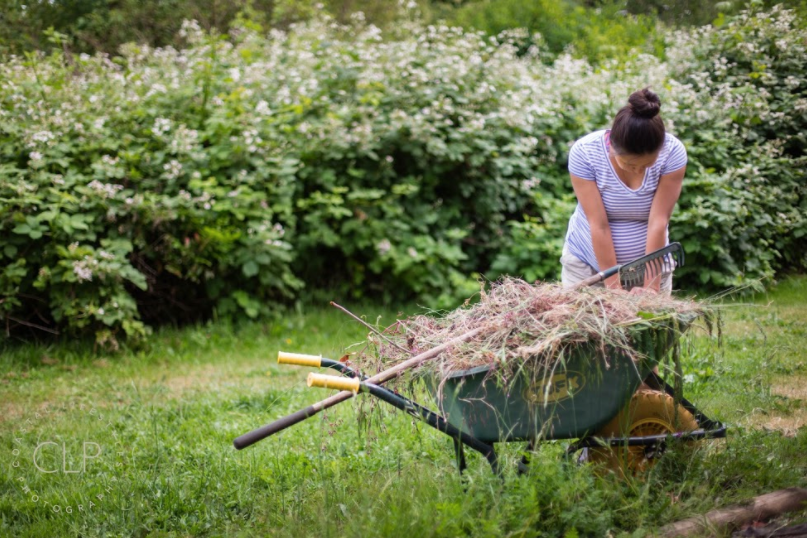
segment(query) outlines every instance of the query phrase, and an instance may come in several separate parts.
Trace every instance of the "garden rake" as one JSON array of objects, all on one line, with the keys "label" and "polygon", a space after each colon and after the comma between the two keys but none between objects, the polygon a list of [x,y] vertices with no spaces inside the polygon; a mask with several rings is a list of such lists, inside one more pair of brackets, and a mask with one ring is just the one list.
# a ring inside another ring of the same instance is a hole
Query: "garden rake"
[{"label": "garden rake", "polygon": [[677,267],[684,265],[684,252],[679,242],[674,242],[665,247],[623,265],[616,265],[608,269],[599,272],[591,277],[576,284],[574,289],[598,283],[618,273],[623,287],[628,290],[634,287],[641,286],[655,278],[660,278],[663,274],[671,272]]}]

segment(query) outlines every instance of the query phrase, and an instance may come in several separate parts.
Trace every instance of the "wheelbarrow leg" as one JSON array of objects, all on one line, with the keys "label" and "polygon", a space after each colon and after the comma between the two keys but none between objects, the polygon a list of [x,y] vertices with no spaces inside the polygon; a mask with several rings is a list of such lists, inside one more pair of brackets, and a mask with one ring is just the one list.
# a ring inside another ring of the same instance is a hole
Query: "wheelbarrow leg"
[{"label": "wheelbarrow leg", "polygon": [[[451,425],[445,418],[425,408],[406,398],[377,385],[369,384],[362,384],[362,388],[372,395],[421,420],[430,426],[452,437],[455,443],[455,454],[457,444],[466,445],[470,448],[482,454],[490,464],[495,473],[499,474],[498,460],[493,445],[481,441]],[[460,466],[461,471],[465,466],[463,457]]]},{"label": "wheelbarrow leg", "polygon": [[535,446],[535,440],[531,439],[526,447],[525,447],[523,456],[517,465],[519,475],[527,474],[529,471],[530,458],[529,454],[534,450]]},{"label": "wheelbarrow leg", "polygon": [[459,472],[461,476],[467,466],[464,453],[464,446],[462,442],[456,438],[452,438],[454,443],[455,455]]},{"label": "wheelbarrow leg", "polygon": [[503,479],[499,465],[497,456],[492,444],[491,443],[491,448],[489,452],[485,456],[491,466],[493,472],[498,476]]}]

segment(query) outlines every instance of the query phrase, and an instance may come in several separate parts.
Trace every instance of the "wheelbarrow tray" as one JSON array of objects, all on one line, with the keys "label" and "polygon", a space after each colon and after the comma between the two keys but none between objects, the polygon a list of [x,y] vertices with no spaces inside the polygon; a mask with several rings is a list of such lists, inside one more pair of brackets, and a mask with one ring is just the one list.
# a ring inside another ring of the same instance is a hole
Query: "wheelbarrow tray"
[{"label": "wheelbarrow tray", "polygon": [[629,401],[641,383],[670,350],[680,336],[698,316],[670,318],[639,324],[631,331],[631,339],[641,359],[636,362],[621,350],[606,346],[605,353],[595,345],[581,344],[571,349],[569,356],[558,360],[553,370],[533,372],[528,369],[529,361],[518,375],[506,382],[494,374],[492,366],[482,366],[453,373],[444,379],[440,387],[435,379],[429,384],[443,416],[455,427],[486,443],[522,440],[582,438],[594,433],[615,416]]}]

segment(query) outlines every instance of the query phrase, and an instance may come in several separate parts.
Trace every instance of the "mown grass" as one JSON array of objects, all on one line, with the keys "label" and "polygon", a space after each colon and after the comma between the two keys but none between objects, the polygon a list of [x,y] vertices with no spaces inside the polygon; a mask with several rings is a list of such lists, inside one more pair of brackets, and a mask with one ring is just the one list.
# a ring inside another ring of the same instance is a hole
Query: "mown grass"
[{"label": "mown grass", "polygon": [[[276,366],[277,349],[341,356],[349,345],[362,340],[368,330],[335,309],[309,308],[274,321],[234,327],[222,323],[157,333],[147,348],[104,358],[82,345],[24,345],[5,348],[0,356],[1,419],[0,535],[9,536],[603,536],[644,536],[670,522],[786,486],[807,486],[807,434],[805,410],[807,371],[807,278],[790,278],[768,294],[733,302],[724,308],[723,346],[701,331],[693,334],[684,350],[685,394],[704,411],[730,425],[729,439],[669,450],[646,479],[623,482],[562,459],[566,441],[546,442],[536,451],[529,476],[516,476],[514,463],[522,447],[513,443],[500,446],[505,470],[503,481],[493,476],[484,460],[472,455],[463,481],[454,467],[451,439],[361,396],[241,452],[231,448],[234,437],[325,397],[327,393],[305,387],[306,368]],[[104,451],[80,473],[65,474],[61,468],[80,469],[83,441],[94,442]],[[350,309],[386,326],[399,313],[353,304]],[[38,464],[53,473],[42,473],[33,466],[33,451],[42,442],[56,442],[40,450]],[[370,407],[376,408],[362,424],[356,418]],[[62,462],[61,443],[65,444],[67,455]]]}]

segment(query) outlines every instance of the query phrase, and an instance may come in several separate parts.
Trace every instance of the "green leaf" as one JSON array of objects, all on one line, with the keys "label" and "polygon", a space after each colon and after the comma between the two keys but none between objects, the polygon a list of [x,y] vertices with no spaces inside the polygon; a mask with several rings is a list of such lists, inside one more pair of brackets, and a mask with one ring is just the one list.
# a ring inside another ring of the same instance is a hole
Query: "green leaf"
[{"label": "green leaf", "polygon": [[250,277],[257,275],[259,271],[259,265],[255,261],[251,260],[243,264],[242,270],[245,276]]},{"label": "green leaf", "polygon": [[37,220],[40,222],[49,222],[59,213],[56,211],[46,211],[37,215]]},{"label": "green leaf", "polygon": [[70,216],[70,224],[74,229],[83,230],[88,230],[89,228],[85,222],[86,218],[84,215],[76,214]]}]

